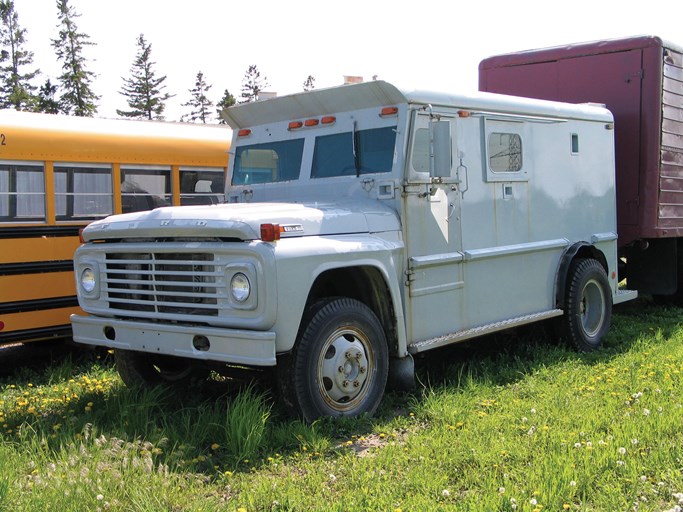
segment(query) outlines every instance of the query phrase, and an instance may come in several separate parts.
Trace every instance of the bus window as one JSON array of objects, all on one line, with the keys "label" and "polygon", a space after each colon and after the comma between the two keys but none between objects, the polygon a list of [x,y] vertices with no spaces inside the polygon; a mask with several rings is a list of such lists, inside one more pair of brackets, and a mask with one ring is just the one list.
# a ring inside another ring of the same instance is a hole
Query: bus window
[{"label": "bus window", "polygon": [[162,206],[167,206],[172,204],[171,190],[170,168],[166,169],[122,168],[121,171],[121,189],[122,209],[123,213],[147,210]]},{"label": "bus window", "polygon": [[208,168],[180,168],[180,205],[187,205],[216,204],[223,202],[225,177],[222,169]]},{"label": "bus window", "polygon": [[0,163],[0,221],[45,221],[45,198],[44,169],[43,165],[35,165],[4,163]]},{"label": "bus window", "polygon": [[55,204],[57,220],[90,220],[102,217],[113,213],[113,197],[111,175],[111,166],[105,166],[97,167],[89,165],[67,164],[55,164],[54,168],[55,184]]}]

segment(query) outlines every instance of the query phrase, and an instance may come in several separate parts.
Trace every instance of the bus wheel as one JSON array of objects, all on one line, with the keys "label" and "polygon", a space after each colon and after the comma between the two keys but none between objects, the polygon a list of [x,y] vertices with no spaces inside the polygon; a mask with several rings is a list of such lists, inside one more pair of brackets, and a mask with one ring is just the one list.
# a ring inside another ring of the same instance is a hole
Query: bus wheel
[{"label": "bus wheel", "polygon": [[183,385],[193,381],[205,380],[208,376],[208,369],[193,361],[179,357],[151,354],[135,351],[121,350],[117,349],[114,353],[116,368],[123,382],[130,387],[164,385]]},{"label": "bus wheel", "polygon": [[321,416],[356,416],[364,413],[373,414],[381,402],[388,376],[388,347],[382,326],[372,310],[357,300],[346,298],[336,298],[314,305],[307,315],[307,323],[303,326],[293,354],[282,361],[279,370],[279,385],[286,405],[309,422]]},{"label": "bus wheel", "polygon": [[587,351],[597,350],[601,346],[602,340],[610,327],[612,304],[611,291],[606,273],[601,264],[595,259],[578,259],[571,263],[566,289],[565,304],[565,313],[561,321],[563,334],[566,340],[571,342],[579,351]]}]

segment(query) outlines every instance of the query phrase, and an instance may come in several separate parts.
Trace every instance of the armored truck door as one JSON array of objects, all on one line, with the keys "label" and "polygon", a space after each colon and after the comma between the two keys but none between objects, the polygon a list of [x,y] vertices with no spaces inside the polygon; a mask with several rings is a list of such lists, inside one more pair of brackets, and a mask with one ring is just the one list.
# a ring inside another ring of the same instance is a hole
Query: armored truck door
[{"label": "armored truck door", "polygon": [[[460,330],[462,326],[463,262],[460,223],[460,185],[457,175],[457,165],[453,163],[457,154],[454,119],[414,113],[412,124],[410,150],[403,193],[405,238],[407,249],[406,299],[407,333],[409,343],[427,340]],[[448,146],[446,158],[435,158],[434,138],[439,131],[441,136],[440,147]],[[438,120],[440,130],[436,130]]]}]

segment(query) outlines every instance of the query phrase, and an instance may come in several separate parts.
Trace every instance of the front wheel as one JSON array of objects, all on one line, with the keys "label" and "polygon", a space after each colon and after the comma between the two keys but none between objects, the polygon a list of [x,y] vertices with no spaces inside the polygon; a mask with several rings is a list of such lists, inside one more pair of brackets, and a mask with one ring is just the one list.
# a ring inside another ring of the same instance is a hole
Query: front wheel
[{"label": "front wheel", "polygon": [[195,381],[205,380],[210,372],[198,362],[178,357],[150,354],[142,352],[116,349],[114,353],[116,368],[121,378],[126,385],[132,387],[141,386],[145,387],[159,385],[185,385]]},{"label": "front wheel", "polygon": [[565,338],[581,351],[590,351],[598,349],[601,345],[602,341],[610,326],[612,305],[612,297],[608,279],[604,269],[596,259],[578,259],[571,264],[566,288],[565,303],[565,314],[562,320],[562,332]]},{"label": "front wheel", "polygon": [[280,388],[284,401],[292,410],[310,421],[322,416],[356,416],[364,413],[373,414],[381,402],[388,374],[388,347],[382,326],[372,310],[357,300],[346,298],[336,298],[314,305],[309,312],[292,355],[281,361],[279,375]]}]

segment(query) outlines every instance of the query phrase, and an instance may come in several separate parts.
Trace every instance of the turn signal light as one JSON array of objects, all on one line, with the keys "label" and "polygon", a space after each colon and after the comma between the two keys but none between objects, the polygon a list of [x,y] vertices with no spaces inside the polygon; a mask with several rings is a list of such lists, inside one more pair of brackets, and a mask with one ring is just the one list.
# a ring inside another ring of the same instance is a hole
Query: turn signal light
[{"label": "turn signal light", "polygon": [[266,242],[270,242],[279,240],[280,238],[281,229],[279,224],[274,224],[268,223],[266,224],[260,224],[260,230],[261,240]]}]

